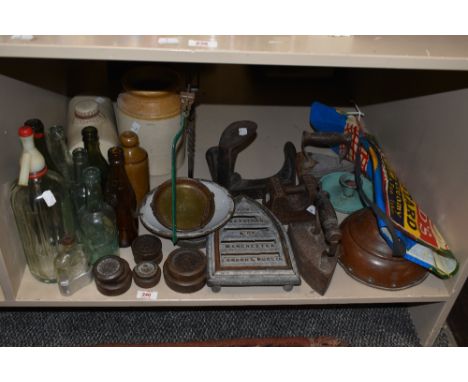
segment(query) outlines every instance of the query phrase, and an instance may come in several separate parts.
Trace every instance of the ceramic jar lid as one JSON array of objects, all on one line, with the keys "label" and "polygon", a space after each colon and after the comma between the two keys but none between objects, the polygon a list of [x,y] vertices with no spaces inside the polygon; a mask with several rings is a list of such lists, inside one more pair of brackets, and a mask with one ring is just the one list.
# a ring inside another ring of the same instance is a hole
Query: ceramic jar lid
[{"label": "ceramic jar lid", "polygon": [[78,102],[75,106],[75,115],[80,118],[87,119],[85,118],[90,118],[96,116],[99,112],[99,107],[98,103],[92,100],[86,100]]}]

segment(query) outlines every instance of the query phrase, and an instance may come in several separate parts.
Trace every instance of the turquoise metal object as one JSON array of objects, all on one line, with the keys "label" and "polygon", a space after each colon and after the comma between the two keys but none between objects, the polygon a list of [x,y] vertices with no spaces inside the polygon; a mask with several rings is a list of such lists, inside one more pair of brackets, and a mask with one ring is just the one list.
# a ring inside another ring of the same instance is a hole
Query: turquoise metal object
[{"label": "turquoise metal object", "polygon": [[[360,209],[364,208],[356,188],[355,180],[355,176],[353,173],[345,172],[334,172],[321,178],[322,191],[323,190],[329,193],[331,202],[336,211],[347,214],[350,214]],[[369,199],[373,200],[373,187],[371,182],[365,177],[361,176],[364,193],[368,196]]]}]

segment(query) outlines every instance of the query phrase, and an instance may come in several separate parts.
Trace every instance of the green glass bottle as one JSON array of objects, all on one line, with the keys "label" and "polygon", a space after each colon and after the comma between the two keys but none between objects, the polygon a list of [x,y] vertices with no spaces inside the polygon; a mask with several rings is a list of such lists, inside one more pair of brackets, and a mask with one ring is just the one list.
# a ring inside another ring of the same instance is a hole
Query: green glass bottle
[{"label": "green glass bottle", "polygon": [[118,241],[118,232],[116,222],[116,216],[112,207],[103,201],[102,194],[100,174],[100,170],[96,167],[87,167],[83,173],[84,182],[87,191],[86,204],[79,216],[81,236],[84,251],[89,258],[92,265],[100,258],[107,255],[118,255],[119,248]]},{"label": "green glass bottle", "polygon": [[106,160],[101,153],[99,142],[98,130],[93,126],[88,126],[82,129],[82,137],[85,148],[88,154],[88,162],[89,166],[97,167],[100,171],[101,181],[101,185],[103,190],[107,181],[109,166]]},{"label": "green glass bottle", "polygon": [[84,169],[88,166],[88,159],[86,150],[83,148],[77,148],[73,150],[72,154],[74,170],[74,180],[71,189],[71,193],[72,199],[75,209],[75,213],[78,215],[81,209],[85,206],[86,202],[86,188],[84,183],[83,174]]}]

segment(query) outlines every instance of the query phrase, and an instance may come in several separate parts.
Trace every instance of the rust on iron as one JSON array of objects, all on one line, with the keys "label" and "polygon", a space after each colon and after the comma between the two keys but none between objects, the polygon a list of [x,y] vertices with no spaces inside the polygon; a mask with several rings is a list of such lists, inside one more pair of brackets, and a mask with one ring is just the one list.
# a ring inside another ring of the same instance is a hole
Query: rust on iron
[{"label": "rust on iron", "polygon": [[351,144],[351,135],[332,132],[315,132],[303,131],[302,140],[302,152],[305,152],[305,147],[310,146],[325,148],[330,148],[339,145],[344,145],[345,151],[339,155],[342,160],[347,154],[350,148]]},{"label": "rust on iron", "polygon": [[[231,124],[223,131],[218,145],[208,149],[206,153],[206,158],[212,179],[220,185],[224,187],[234,196],[242,194],[250,197],[254,199],[262,199],[265,195],[269,178],[255,179],[243,179],[241,175],[235,171],[235,166],[238,154],[249,146],[255,139],[257,135],[257,124],[252,121],[236,121]],[[294,184],[295,176],[294,164],[296,152],[294,145],[290,142],[287,142],[284,147],[284,162],[281,168],[276,175],[282,184]]]},{"label": "rust on iron", "polygon": [[294,222],[288,225],[288,233],[298,266],[299,271],[301,276],[308,285],[314,290],[321,295],[325,294],[328,288],[335,270],[339,255],[339,249],[333,256],[329,256],[329,249],[325,241],[323,233],[314,220],[303,222]]},{"label": "rust on iron", "polygon": [[302,183],[295,186],[291,186],[283,185],[277,177],[272,177],[269,181],[266,195],[263,202],[283,224],[288,224],[292,222],[303,221],[307,221],[311,219],[311,214],[306,209],[313,204],[316,198],[318,187],[318,182],[311,175],[306,175],[301,178]]}]

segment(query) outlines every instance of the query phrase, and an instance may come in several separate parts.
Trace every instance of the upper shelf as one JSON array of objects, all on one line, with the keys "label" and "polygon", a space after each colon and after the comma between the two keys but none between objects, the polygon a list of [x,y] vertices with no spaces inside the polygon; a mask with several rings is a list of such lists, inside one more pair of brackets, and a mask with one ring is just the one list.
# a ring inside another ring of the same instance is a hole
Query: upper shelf
[{"label": "upper shelf", "polygon": [[21,39],[11,36],[0,36],[0,57],[118,60],[211,63],[313,66],[419,69],[468,70],[468,36],[221,36],[212,35],[208,36],[29,36],[33,39]]}]

